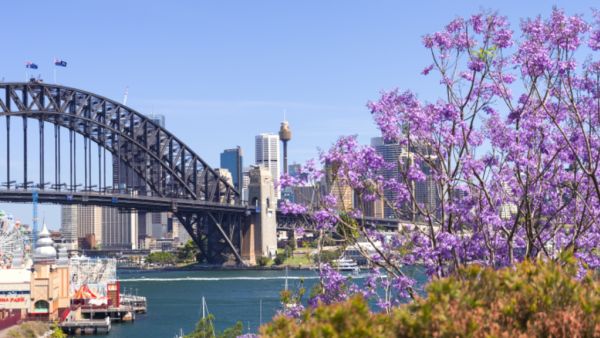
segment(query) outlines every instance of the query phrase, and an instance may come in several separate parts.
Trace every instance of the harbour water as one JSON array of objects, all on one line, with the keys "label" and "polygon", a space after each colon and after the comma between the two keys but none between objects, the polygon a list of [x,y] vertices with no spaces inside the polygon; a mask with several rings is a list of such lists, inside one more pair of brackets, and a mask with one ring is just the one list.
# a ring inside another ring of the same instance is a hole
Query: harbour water
[{"label": "harbour water", "polygon": [[[168,271],[154,272],[150,271],[130,272],[118,271],[122,289],[126,288],[126,293],[137,293],[148,298],[148,314],[138,314],[133,324],[125,323],[113,325],[109,337],[172,337],[182,329],[185,334],[191,332],[201,315],[201,302],[204,295],[209,310],[215,317],[215,328],[219,331],[240,321],[244,324],[244,332],[256,332],[261,320],[261,305],[262,301],[262,323],[269,321],[280,307],[279,293],[285,286],[285,271],[221,270],[217,271]],[[317,273],[309,270],[297,271],[289,270],[288,275],[289,288],[296,288],[303,279],[305,287],[310,288],[318,281]]]},{"label": "harbour water", "polygon": [[[148,301],[148,314],[138,314],[134,323],[121,323],[113,325],[109,337],[172,337],[181,330],[185,333],[191,332],[201,315],[202,296],[205,297],[209,312],[215,316],[215,328],[220,331],[241,321],[244,327],[244,332],[256,332],[261,322],[261,301],[262,303],[262,323],[268,322],[280,308],[279,294],[284,288],[286,271],[248,270],[219,270],[217,271],[119,271],[121,286],[127,292],[146,296]],[[318,281],[317,272],[308,270],[289,270],[288,275],[288,283],[291,290],[297,288],[303,280],[308,292]],[[359,284],[366,275],[360,274],[354,277]]]}]

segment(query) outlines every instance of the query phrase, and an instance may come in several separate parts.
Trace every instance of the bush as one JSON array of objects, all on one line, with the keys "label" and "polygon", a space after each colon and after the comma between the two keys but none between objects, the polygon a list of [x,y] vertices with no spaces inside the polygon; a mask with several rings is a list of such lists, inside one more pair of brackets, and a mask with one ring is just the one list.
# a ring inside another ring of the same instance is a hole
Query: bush
[{"label": "bush", "polygon": [[313,260],[315,264],[324,263],[330,263],[334,260],[340,257],[340,252],[338,251],[331,251],[323,250],[313,256]]},{"label": "bush", "polygon": [[262,256],[257,259],[257,264],[262,267],[264,267],[268,265],[270,263],[271,259],[268,257]]},{"label": "bush", "polygon": [[169,264],[175,264],[177,260],[177,258],[174,253],[168,252],[152,252],[147,256],[146,261],[149,263],[164,264],[162,265]]},{"label": "bush", "polygon": [[427,297],[417,299],[412,303],[397,307],[389,314],[370,312],[364,299],[357,297],[343,303],[319,307],[305,311],[298,320],[280,316],[260,329],[264,337],[353,336],[386,337],[394,336],[405,337],[428,337],[432,336],[455,337],[461,336],[482,337],[494,336],[511,337],[525,336],[540,337],[594,337],[600,335],[600,284],[590,273],[581,279],[577,280],[577,266],[573,258],[568,258],[565,264],[543,262],[536,264],[527,261],[514,267],[496,270],[473,265],[462,269],[455,276],[433,281],[426,287]]},{"label": "bush", "polygon": [[276,265],[280,265],[284,263],[287,257],[288,256],[284,253],[280,253],[282,252],[278,253],[277,254],[274,260],[274,264]]}]

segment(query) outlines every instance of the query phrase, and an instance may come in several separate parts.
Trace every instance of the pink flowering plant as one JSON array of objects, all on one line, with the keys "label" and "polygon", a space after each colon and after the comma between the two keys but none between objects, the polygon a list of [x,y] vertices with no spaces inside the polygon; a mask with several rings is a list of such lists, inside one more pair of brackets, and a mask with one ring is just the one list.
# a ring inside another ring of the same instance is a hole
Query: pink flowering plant
[{"label": "pink flowering plant", "polygon": [[[361,251],[377,272],[360,288],[352,287],[347,279],[329,266],[321,266],[321,289],[310,304],[340,301],[355,293],[378,297],[379,304],[386,310],[415,295],[415,281],[404,272],[406,266],[422,265],[431,279],[457,273],[460,267],[474,263],[495,268],[510,266],[524,260],[556,260],[563,251],[572,251],[582,270],[600,268],[600,174],[600,59],[600,14],[594,11],[588,20],[580,15],[570,16],[560,9],[554,9],[550,16],[522,20],[518,29],[514,30],[506,18],[494,13],[484,13],[453,20],[440,31],[423,37],[423,45],[430,51],[431,59],[422,72],[423,76],[439,78],[439,99],[431,102],[420,100],[415,92],[396,90],[383,92],[378,100],[367,104],[385,142],[399,145],[403,152],[393,161],[387,161],[371,147],[359,145],[355,137],[343,137],[320,156],[321,169],[313,162],[308,163],[297,178],[285,177],[280,180],[284,186],[311,186],[321,193],[318,203],[284,203],[283,212],[309,214],[321,241],[336,240],[347,246],[366,240],[372,249]],[[380,200],[402,224],[392,235],[368,224],[365,214],[368,206]],[[416,188],[421,184],[428,187],[435,197],[433,203],[423,203]],[[354,205],[346,205],[343,189],[350,189],[354,197]],[[391,168],[399,168],[397,177],[384,177],[383,172]]]}]

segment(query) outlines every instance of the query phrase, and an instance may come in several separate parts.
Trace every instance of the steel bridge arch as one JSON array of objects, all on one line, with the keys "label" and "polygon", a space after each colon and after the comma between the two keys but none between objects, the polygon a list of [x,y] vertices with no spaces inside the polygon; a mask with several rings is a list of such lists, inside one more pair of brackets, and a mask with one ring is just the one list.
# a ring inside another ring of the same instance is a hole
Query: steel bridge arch
[{"label": "steel bridge arch", "polygon": [[27,83],[0,83],[0,116],[13,117],[20,117],[47,122],[66,128],[91,140],[117,157],[138,174],[157,196],[233,204],[240,204],[241,200],[239,192],[226,180],[213,169],[190,148],[166,129],[158,125],[147,117],[131,108],[97,94],[74,88],[31,81]]}]

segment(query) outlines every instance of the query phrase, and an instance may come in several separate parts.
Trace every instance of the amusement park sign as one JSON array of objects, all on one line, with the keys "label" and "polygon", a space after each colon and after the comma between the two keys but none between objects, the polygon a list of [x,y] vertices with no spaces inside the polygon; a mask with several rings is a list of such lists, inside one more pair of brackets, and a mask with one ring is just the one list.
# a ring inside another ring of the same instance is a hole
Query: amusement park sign
[{"label": "amusement park sign", "polygon": [[30,299],[29,291],[0,291],[0,309],[17,309],[28,308]]}]

